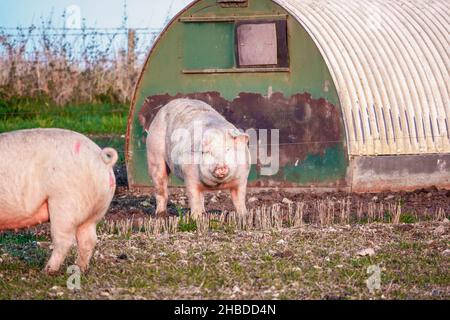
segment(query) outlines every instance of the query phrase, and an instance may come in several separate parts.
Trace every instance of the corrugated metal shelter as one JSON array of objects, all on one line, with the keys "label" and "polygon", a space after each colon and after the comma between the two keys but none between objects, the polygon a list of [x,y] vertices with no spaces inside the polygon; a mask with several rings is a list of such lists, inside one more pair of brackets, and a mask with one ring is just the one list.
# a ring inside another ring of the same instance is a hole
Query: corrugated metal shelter
[{"label": "corrugated metal shelter", "polygon": [[449,128],[450,106],[449,93],[450,89],[449,68],[450,2],[446,0],[279,0],[275,1],[287,9],[306,29],[320,50],[329,68],[337,88],[345,120],[350,155],[415,154],[450,152],[450,139]]},{"label": "corrugated metal shelter", "polygon": [[[136,90],[130,113],[127,140],[127,165],[130,187],[146,187],[151,185],[146,169],[145,148],[146,129],[159,108],[172,99],[182,97],[200,99],[212,105],[230,121],[242,129],[280,129],[280,171],[271,177],[260,175],[261,164],[253,165],[249,185],[255,187],[295,187],[349,189],[357,191],[374,191],[419,188],[433,186],[450,188],[449,18],[450,2],[445,0],[199,0],[192,3],[175,17],[155,43],[149,55]],[[172,181],[172,185],[178,185],[180,181]]]}]

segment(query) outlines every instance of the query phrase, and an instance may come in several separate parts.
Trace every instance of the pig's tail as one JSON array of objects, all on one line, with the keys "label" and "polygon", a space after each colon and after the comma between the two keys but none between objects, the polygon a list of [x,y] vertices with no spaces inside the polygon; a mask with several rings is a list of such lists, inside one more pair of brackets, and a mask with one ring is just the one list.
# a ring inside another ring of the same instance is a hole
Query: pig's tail
[{"label": "pig's tail", "polygon": [[101,155],[102,159],[106,165],[111,166],[111,167],[114,166],[118,159],[118,154],[116,150],[112,148],[105,148],[101,151]]}]

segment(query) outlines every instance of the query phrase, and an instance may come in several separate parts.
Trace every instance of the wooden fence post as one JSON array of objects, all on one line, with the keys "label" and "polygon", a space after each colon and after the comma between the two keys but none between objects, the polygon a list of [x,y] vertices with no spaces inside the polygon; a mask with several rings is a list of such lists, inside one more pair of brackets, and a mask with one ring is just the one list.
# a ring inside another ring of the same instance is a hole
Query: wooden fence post
[{"label": "wooden fence post", "polygon": [[128,38],[127,57],[127,66],[133,70],[135,65],[135,53],[136,37],[136,33],[134,29],[128,29]]}]

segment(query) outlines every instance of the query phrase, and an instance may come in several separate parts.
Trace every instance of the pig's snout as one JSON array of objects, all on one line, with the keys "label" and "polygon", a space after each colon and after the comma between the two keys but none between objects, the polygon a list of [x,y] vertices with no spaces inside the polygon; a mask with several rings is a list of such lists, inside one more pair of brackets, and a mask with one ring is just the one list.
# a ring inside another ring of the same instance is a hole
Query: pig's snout
[{"label": "pig's snout", "polygon": [[229,173],[229,167],[225,165],[221,166],[216,166],[216,167],[213,172],[214,177],[221,179],[225,178]]}]

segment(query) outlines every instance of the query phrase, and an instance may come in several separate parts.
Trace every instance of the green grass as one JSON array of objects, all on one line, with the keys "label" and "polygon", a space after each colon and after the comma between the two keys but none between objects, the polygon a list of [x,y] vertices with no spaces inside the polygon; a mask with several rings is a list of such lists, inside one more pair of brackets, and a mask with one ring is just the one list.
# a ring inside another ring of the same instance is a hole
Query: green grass
[{"label": "green grass", "polygon": [[418,222],[418,220],[417,216],[412,213],[402,213],[400,217],[400,221],[401,223],[405,223],[410,224]]},{"label": "green grass", "polygon": [[181,232],[193,232],[197,230],[197,226],[196,222],[189,217],[188,216],[184,216],[179,220],[178,229]]},{"label": "green grass", "polygon": [[59,106],[40,101],[16,100],[7,102],[0,100],[0,133],[23,129],[40,128],[59,128],[71,130],[87,135],[102,148],[107,147],[113,147],[119,152],[119,163],[124,163],[125,138],[128,113],[128,106],[126,105],[108,103],[91,105],[75,105]]},{"label": "green grass", "polygon": [[[4,252],[19,260],[28,267],[42,267],[45,261],[48,257],[48,253],[37,244],[37,241],[44,241],[48,239],[44,236],[38,236],[30,231],[26,231],[21,233],[8,232],[0,233],[0,252]],[[14,263],[11,267],[14,269]]]},{"label": "green grass", "polygon": [[126,130],[128,111],[128,105],[112,104],[108,103],[92,105],[77,105],[57,106],[42,102],[19,101],[7,102],[0,100],[0,132],[6,132],[15,130],[41,127],[50,128],[60,128],[72,130],[85,134],[98,135],[121,135],[125,134]]},{"label": "green grass", "polygon": [[39,236],[34,233],[30,231],[26,231],[21,233],[6,232],[0,233],[0,245],[23,245],[31,243],[38,241],[42,241],[46,240],[46,236]]}]

